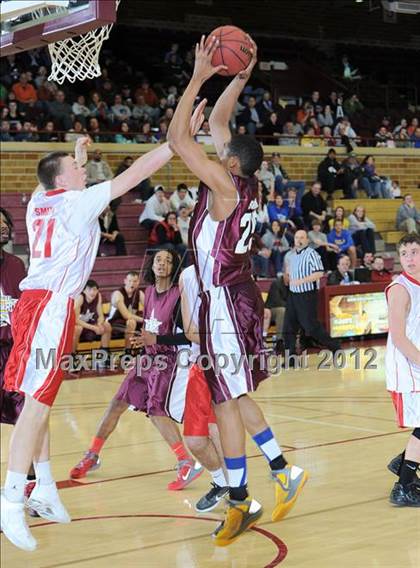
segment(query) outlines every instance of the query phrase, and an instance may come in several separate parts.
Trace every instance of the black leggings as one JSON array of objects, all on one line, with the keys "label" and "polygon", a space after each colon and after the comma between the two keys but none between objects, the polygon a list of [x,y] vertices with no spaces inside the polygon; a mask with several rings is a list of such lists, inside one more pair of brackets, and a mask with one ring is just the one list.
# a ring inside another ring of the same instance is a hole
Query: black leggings
[{"label": "black leggings", "polygon": [[359,230],[352,234],[353,240],[356,246],[361,246],[363,253],[370,252],[374,254],[376,253],[375,245],[374,232],[371,228],[367,228],[369,229]]}]

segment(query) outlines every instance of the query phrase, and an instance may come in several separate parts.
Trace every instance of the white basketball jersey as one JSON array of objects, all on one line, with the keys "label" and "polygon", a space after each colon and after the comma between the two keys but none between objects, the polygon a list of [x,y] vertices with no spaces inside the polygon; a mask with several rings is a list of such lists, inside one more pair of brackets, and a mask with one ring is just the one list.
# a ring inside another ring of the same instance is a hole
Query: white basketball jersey
[{"label": "white basketball jersey", "polygon": [[35,193],[28,204],[26,218],[30,249],[30,263],[27,277],[20,284],[20,290],[37,289],[44,289],[75,298],[81,293],[90,275],[96,258],[100,235],[98,217],[108,204],[111,197],[111,182],[107,181],[81,191],[66,191],[60,189]]},{"label": "white basketball jersey", "polygon": [[[388,336],[385,361],[386,365],[386,377],[388,390],[402,393],[420,391],[420,367],[408,359],[394,346],[390,332]],[[420,350],[420,283],[411,278],[405,274],[401,274],[388,286],[387,291],[393,286],[400,285],[406,289],[410,297],[410,310],[407,317],[406,324],[406,337]]]},{"label": "white basketball jersey", "polygon": [[[199,287],[194,266],[192,265],[183,270],[182,277],[185,295],[189,309],[192,324],[198,329],[199,316],[198,316],[201,303],[199,296]],[[200,347],[197,343],[192,343],[190,361],[195,362],[200,354]],[[188,331],[189,322],[184,322],[184,327],[187,327],[186,331]]]}]

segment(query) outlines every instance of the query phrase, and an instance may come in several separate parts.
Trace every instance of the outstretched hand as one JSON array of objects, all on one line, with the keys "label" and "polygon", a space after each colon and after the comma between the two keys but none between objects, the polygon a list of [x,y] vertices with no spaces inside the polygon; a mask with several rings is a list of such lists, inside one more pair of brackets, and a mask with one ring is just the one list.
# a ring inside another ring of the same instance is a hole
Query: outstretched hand
[{"label": "outstretched hand", "polygon": [[88,135],[77,139],[75,146],[75,159],[79,166],[83,166],[87,162],[88,156],[87,154],[88,148],[91,144],[91,139]]},{"label": "outstretched hand", "polygon": [[203,99],[198,105],[194,111],[191,117],[190,124],[190,135],[194,137],[200,129],[205,117],[204,112],[207,103],[207,99]]},{"label": "outstretched hand", "polygon": [[250,49],[252,56],[251,60],[246,69],[245,69],[237,74],[236,78],[242,81],[246,81],[248,80],[257,61],[257,46],[253,39],[247,34],[246,36],[250,43],[252,47]]},{"label": "outstretched hand", "polygon": [[196,44],[195,53],[195,62],[193,74],[193,78],[198,80],[204,83],[207,80],[212,76],[222,70],[226,70],[228,68],[224,65],[214,66],[212,64],[212,58],[219,44],[219,40],[214,36],[211,37],[207,43],[204,34],[199,43]]}]

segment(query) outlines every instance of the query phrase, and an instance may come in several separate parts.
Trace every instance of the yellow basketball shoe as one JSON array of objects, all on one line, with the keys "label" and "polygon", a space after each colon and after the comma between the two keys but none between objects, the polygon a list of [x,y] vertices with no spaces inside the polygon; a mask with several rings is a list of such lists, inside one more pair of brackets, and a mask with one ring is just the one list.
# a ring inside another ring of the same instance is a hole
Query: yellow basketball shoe
[{"label": "yellow basketball shoe", "polygon": [[273,522],[279,521],[287,515],[294,505],[308,478],[308,473],[299,467],[297,466],[288,464],[285,468],[272,471],[272,479],[276,482],[275,489],[275,494],[276,504],[271,517]]},{"label": "yellow basketball shoe", "polygon": [[216,546],[228,546],[237,540],[241,534],[254,525],[263,514],[263,509],[260,503],[253,499],[242,501],[229,500],[227,500],[228,506],[225,512],[225,519],[216,529],[213,534],[214,542]]}]

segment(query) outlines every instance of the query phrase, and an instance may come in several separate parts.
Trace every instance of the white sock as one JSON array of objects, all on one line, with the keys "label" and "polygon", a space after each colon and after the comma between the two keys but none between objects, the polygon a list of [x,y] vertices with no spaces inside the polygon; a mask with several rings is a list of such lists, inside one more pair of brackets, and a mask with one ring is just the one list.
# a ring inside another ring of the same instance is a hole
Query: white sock
[{"label": "white sock", "polygon": [[6,476],[4,488],[4,494],[7,500],[18,503],[24,501],[24,492],[26,481],[26,473],[21,473],[15,472],[8,470]]},{"label": "white sock", "polygon": [[34,462],[34,468],[35,470],[37,483],[41,485],[45,485],[50,484],[54,482],[51,471],[50,461],[45,461],[43,462]]},{"label": "white sock", "polygon": [[209,471],[210,475],[211,475],[214,482],[215,483],[220,487],[224,487],[228,486],[224,473],[222,468],[220,468],[214,471]]}]

